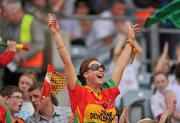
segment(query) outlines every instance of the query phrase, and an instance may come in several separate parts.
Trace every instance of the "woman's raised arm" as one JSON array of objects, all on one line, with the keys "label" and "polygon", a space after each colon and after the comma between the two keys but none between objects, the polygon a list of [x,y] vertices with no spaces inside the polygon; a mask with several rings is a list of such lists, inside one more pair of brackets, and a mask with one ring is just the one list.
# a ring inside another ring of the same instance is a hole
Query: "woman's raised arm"
[{"label": "woman's raised arm", "polygon": [[53,37],[54,37],[57,49],[60,57],[63,63],[64,68],[66,77],[67,77],[68,81],[68,85],[69,85],[71,89],[75,89],[73,88],[75,87],[77,78],[75,70],[71,60],[71,58],[65,45],[60,33],[60,28],[58,23],[56,17],[51,14],[47,14],[49,15],[49,18],[48,23],[49,29],[52,33]]},{"label": "woman's raised arm", "polygon": [[129,61],[132,55],[133,59],[135,55],[141,52],[141,51],[138,47],[138,46],[135,41],[135,33],[139,31],[138,25],[136,25],[130,26],[129,24],[128,31],[128,39],[126,43],[125,47],[122,52],[118,59],[117,60],[114,70],[112,74],[112,79],[116,84],[118,86],[122,77],[123,72]]}]

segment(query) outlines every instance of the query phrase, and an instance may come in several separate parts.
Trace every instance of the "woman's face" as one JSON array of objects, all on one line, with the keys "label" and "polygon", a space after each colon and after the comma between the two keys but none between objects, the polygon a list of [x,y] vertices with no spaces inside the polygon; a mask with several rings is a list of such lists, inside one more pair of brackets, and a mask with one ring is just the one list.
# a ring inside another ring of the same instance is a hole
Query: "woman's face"
[{"label": "woman's face", "polygon": [[166,88],[168,84],[168,80],[166,76],[163,74],[159,74],[155,76],[154,79],[154,84],[157,90],[160,90],[158,91],[163,92],[165,88]]},{"label": "woman's face", "polygon": [[21,76],[19,80],[19,89],[24,92],[27,92],[31,85],[32,87],[33,84],[33,80],[27,76]]},{"label": "woman's face", "polygon": [[94,84],[99,86],[103,84],[103,79],[105,71],[105,69],[104,65],[103,65],[97,61],[92,61],[88,66],[87,70],[84,74],[84,76],[86,79],[87,85],[88,83],[90,84]]}]

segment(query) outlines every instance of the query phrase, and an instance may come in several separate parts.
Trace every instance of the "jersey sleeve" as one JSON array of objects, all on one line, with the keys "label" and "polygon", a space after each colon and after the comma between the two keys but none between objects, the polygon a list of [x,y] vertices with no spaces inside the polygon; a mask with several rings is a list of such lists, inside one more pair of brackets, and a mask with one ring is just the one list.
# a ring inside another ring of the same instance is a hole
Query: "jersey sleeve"
[{"label": "jersey sleeve", "polygon": [[10,62],[12,61],[15,54],[15,52],[13,51],[8,51],[0,55],[0,68],[4,67],[5,66]]},{"label": "jersey sleeve", "polygon": [[70,101],[71,105],[72,112],[74,113],[78,103],[78,100],[82,99],[81,94],[82,96],[83,91],[82,87],[78,84],[77,83],[74,89],[72,89],[68,86],[67,86],[69,94]]},{"label": "jersey sleeve", "polygon": [[115,82],[111,79],[110,79],[104,83],[101,87],[101,90],[109,88],[116,87],[116,86]]}]

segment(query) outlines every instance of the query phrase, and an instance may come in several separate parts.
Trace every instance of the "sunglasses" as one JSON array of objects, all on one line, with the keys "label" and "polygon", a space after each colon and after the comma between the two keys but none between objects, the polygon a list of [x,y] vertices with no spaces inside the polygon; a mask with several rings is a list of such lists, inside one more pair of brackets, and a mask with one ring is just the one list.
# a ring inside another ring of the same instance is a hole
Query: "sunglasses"
[{"label": "sunglasses", "polygon": [[105,70],[105,66],[101,64],[101,65],[96,64],[92,64],[88,69],[91,69],[93,71],[98,71],[100,68],[104,70],[102,71],[107,71]]}]

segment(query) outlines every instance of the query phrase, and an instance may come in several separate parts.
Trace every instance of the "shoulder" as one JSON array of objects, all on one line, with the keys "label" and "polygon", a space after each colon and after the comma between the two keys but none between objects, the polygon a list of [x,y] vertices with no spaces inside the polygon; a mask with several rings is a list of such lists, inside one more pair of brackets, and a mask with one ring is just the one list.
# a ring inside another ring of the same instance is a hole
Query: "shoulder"
[{"label": "shoulder", "polygon": [[30,123],[37,122],[40,120],[40,115],[38,113],[34,113],[33,115],[29,117],[26,121],[26,123]]},{"label": "shoulder", "polygon": [[54,106],[54,109],[55,113],[60,114],[58,115],[69,114],[71,113],[71,108],[67,106]]}]

